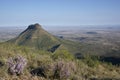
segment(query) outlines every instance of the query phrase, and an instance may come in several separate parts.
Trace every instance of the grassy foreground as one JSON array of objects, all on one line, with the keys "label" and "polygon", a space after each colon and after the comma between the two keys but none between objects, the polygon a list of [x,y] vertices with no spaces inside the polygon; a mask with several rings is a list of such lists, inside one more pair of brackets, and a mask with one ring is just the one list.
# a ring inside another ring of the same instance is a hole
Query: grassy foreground
[{"label": "grassy foreground", "polygon": [[[21,46],[17,46],[9,44],[0,44],[0,80],[120,80],[120,67],[118,66],[114,66],[109,63],[101,62],[96,58],[88,56],[87,56],[83,59],[77,60],[79,59],[75,59],[67,50],[59,50],[54,53],[44,51],[40,50],[40,51],[35,49]],[[20,55],[26,58],[27,60],[27,65],[24,70],[22,74],[18,76],[16,75],[10,75],[8,72],[8,67],[6,63],[8,59],[8,58],[18,56],[16,55]],[[42,68],[44,71],[43,75],[39,75],[37,72],[35,75],[31,74],[31,71],[39,68]],[[55,69],[56,66],[60,68]],[[62,64],[62,68],[61,66]]]}]

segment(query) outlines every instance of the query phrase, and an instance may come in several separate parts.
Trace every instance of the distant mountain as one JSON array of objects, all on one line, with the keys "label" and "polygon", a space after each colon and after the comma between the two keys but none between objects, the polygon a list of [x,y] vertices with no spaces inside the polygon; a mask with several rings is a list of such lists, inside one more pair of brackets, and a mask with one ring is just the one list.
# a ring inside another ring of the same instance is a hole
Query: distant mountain
[{"label": "distant mountain", "polygon": [[40,26],[42,25],[36,24],[31,24],[33,25],[29,25],[27,29],[24,31],[17,37],[8,41],[8,42],[13,43],[17,45],[27,46],[30,47],[38,49],[49,50],[50,50],[56,46],[61,44],[59,40],[57,39],[59,38],[57,38],[46,31]]},{"label": "distant mountain", "polygon": [[59,38],[55,36],[54,36],[43,29],[42,26],[36,23],[36,24],[29,25],[28,28],[21,33],[20,34],[19,36],[12,39],[6,42],[21,46],[25,46],[36,49],[43,50],[53,52],[57,51],[57,49],[60,50],[64,49],[69,51],[69,52],[74,54],[76,53],[80,53],[81,45],[76,42],[71,41]]}]

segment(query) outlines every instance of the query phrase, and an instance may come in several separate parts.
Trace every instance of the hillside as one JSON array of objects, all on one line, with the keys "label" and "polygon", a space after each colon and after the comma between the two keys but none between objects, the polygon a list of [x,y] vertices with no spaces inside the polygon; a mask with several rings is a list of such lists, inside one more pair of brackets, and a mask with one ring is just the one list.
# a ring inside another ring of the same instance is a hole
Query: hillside
[{"label": "hillside", "polygon": [[[120,78],[120,67],[118,66],[112,65],[111,63],[101,62],[94,57],[87,56],[83,59],[77,59],[72,56],[68,51],[62,49],[60,48],[64,46],[62,45],[59,46],[61,47],[54,52],[56,53],[51,54],[50,52],[46,51],[38,50],[29,48],[29,47],[14,45],[13,43],[12,45],[7,43],[3,44],[0,44],[0,79],[11,80],[68,80],[66,79],[71,80],[119,80]],[[22,74],[20,75],[10,75],[8,72],[8,66],[6,62],[7,62],[9,58],[17,58],[15,57],[19,55],[20,55],[27,59],[27,65],[24,70]],[[55,72],[55,65],[59,66],[58,67],[58,71],[57,73],[53,73]],[[62,68],[59,72],[59,67]],[[35,75],[34,76],[31,72],[35,73]],[[42,75],[43,73],[44,75],[44,76]],[[42,68],[42,72],[41,70]],[[62,67],[63,66],[65,67]]]},{"label": "hillside", "polygon": [[[96,55],[97,49],[96,49],[95,53],[92,46],[88,44],[79,42],[76,42],[68,40],[54,36],[46,31],[38,24],[34,24],[32,25],[31,25],[18,36],[6,42],[2,43],[0,43],[0,79],[11,80],[119,80],[120,78],[120,73],[119,58],[117,59],[112,57],[110,58],[108,57],[107,59],[104,55],[105,54],[98,54],[103,56],[105,57],[99,57],[97,53]],[[21,70],[23,70],[22,74],[18,74],[21,67],[18,66],[22,66],[21,63],[16,62],[16,59],[20,57],[18,56],[22,56],[19,61],[23,61],[23,63],[27,63],[24,69]],[[16,67],[18,67],[19,71],[15,70],[17,72],[11,72],[15,74],[10,74],[9,71],[9,69],[13,70],[16,69]],[[110,63],[109,59],[116,63],[114,65]],[[11,69],[11,63],[14,64],[18,65],[14,68],[14,66],[13,65]],[[105,62],[106,58],[108,61],[109,62]],[[8,61],[10,62],[10,65],[8,65]],[[81,59],[81,55],[83,56]],[[13,59],[11,60],[9,61],[9,59]]]},{"label": "hillside", "polygon": [[57,38],[52,35],[46,31],[40,26],[42,25],[36,24],[32,24],[34,25],[29,25],[27,29],[24,31],[17,37],[6,42],[12,43],[16,45],[23,46],[27,46],[33,48],[45,50],[48,50],[55,46],[60,44],[60,43]]},{"label": "hillside", "polygon": [[[74,54],[77,53],[81,52],[79,51],[80,49],[80,44],[79,44],[76,42],[71,41],[62,39],[55,36],[54,36],[43,29],[41,25],[37,24],[31,24],[33,25],[29,25],[28,28],[21,33],[20,34],[19,36],[7,41],[7,43],[9,43],[21,46],[25,46],[36,49],[41,50],[43,50],[53,52],[59,48],[59,47],[63,49],[65,49]],[[59,46],[62,45],[62,47]]]},{"label": "hillside", "polygon": [[[100,36],[99,31],[97,32],[90,31],[86,32],[88,34],[84,34],[81,32],[80,31],[78,35],[79,36],[80,34],[81,33],[81,35],[90,37],[92,39],[85,41],[86,39],[85,40],[81,41],[80,40],[79,42],[76,38],[80,38],[75,36],[76,35],[78,34],[71,35],[69,34],[65,34],[62,36],[67,35],[72,37],[70,38],[75,37],[75,38],[72,42],[72,40],[68,38],[63,38],[57,37],[51,34],[42,28],[42,26],[38,24],[31,24],[33,25],[29,25],[28,28],[21,33],[20,34],[20,35],[6,42],[21,46],[25,46],[36,49],[40,50],[51,51],[49,52],[54,52],[58,49],[59,51],[59,47],[61,49],[69,50],[68,51],[73,54],[78,58],[82,58],[81,57],[87,54],[92,55],[104,57],[102,59],[106,60],[107,59],[110,59],[110,60],[111,63],[112,62],[116,62],[113,60],[117,60],[117,64],[118,63],[120,62],[119,47],[115,47],[119,45],[117,45],[113,46],[115,45],[110,46],[112,45],[103,45],[105,43],[107,44],[109,40],[109,44],[110,44],[110,43],[112,39],[107,40],[106,41],[107,37],[106,38],[100,38],[96,40],[93,39],[96,39],[96,36]],[[115,43],[113,40],[111,44]],[[91,37],[92,35],[93,37],[93,38]],[[113,59],[111,60],[110,57],[111,58]],[[95,41],[93,42],[90,41]],[[109,60],[108,60],[106,61],[110,61]],[[76,39],[77,41],[75,41]],[[59,35],[59,32],[58,33]],[[109,35],[108,37],[109,38]],[[84,37],[83,38],[84,39]]]}]

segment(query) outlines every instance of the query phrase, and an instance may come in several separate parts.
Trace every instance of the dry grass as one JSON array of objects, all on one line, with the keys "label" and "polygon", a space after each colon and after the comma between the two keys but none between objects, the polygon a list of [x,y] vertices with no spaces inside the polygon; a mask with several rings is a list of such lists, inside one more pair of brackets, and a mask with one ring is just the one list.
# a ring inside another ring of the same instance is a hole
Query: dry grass
[{"label": "dry grass", "polygon": [[[52,65],[57,64],[61,61],[64,66],[62,66],[66,69],[60,69],[64,71],[68,69],[70,76],[69,75],[68,80],[85,80],[96,79],[96,80],[103,79],[103,80],[108,79],[120,79],[120,68],[119,66],[115,66],[100,62],[98,62],[97,66],[89,66],[84,60],[70,59],[61,59],[63,58],[55,59],[55,61],[52,57],[51,53],[50,53],[43,51],[37,51],[33,49],[28,49],[30,48],[16,46],[10,45],[1,44],[0,47],[0,62],[4,63],[2,64],[4,65],[0,67],[0,80],[54,80],[52,79],[54,78],[48,77],[53,74],[53,71],[49,73],[48,70],[49,72],[50,67],[44,68],[46,69],[46,73],[44,73],[48,75],[47,79],[41,76],[32,76],[30,73],[30,71],[41,66],[48,66],[46,65],[54,66]],[[9,75],[7,71],[8,67],[6,64],[7,59],[10,57],[12,57],[18,55],[18,54],[23,56],[27,59],[28,63],[24,70],[22,75],[18,76],[14,75]],[[67,80],[66,78],[58,78],[57,76],[56,80]],[[70,71],[70,69],[72,66],[75,67],[75,70]],[[96,64],[96,61],[93,61],[92,64]],[[64,75],[64,72],[60,72],[63,73]],[[58,54],[57,56],[59,56]]]}]

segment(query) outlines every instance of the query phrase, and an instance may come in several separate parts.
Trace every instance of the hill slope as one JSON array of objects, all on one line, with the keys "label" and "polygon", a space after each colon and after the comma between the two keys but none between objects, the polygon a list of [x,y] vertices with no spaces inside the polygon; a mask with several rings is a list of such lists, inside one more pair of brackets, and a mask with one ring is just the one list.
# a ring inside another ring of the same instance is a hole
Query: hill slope
[{"label": "hill slope", "polygon": [[59,41],[57,38],[50,34],[41,27],[41,25],[37,24],[32,24],[34,25],[29,25],[27,29],[24,31],[17,37],[8,41],[8,42],[13,43],[17,45],[19,45],[31,47],[33,48],[46,50],[50,49],[55,46],[61,43]]},{"label": "hill slope", "polygon": [[87,51],[85,47],[88,46],[88,45],[76,42],[63,39],[56,37],[52,35],[46,31],[40,26],[42,25],[36,24],[31,24],[33,25],[29,25],[27,29],[22,32],[19,36],[8,41],[6,42],[21,46],[25,46],[36,49],[43,50],[47,51],[54,52],[58,49],[61,48],[59,49],[64,49],[69,51],[70,53],[75,54],[77,54],[75,53],[82,55],[80,54],[85,54]]}]

